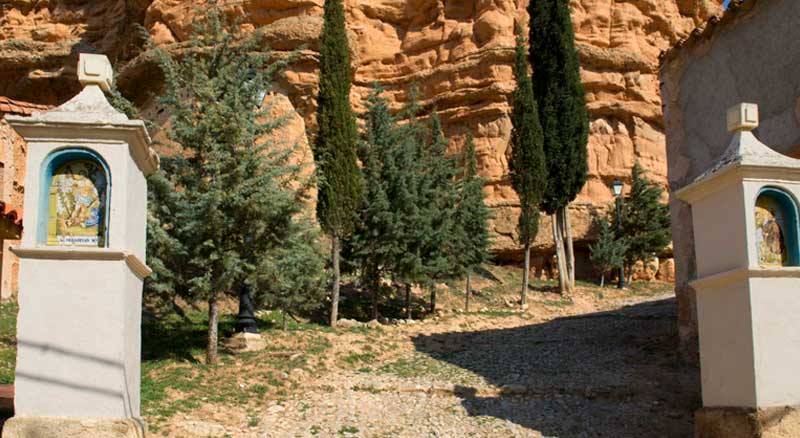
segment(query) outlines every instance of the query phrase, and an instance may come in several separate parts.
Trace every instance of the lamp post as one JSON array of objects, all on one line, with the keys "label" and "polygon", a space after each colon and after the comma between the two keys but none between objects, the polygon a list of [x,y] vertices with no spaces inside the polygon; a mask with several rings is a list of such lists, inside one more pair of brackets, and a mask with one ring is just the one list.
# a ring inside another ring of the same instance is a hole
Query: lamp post
[{"label": "lamp post", "polygon": [[[623,184],[619,179],[615,179],[612,184],[612,190],[615,198],[616,210],[616,229],[618,237],[621,233],[621,229],[622,225],[621,220],[621,216],[622,212],[621,207]],[[624,276],[624,261],[620,263],[619,272],[618,289],[624,289],[626,286]]]}]

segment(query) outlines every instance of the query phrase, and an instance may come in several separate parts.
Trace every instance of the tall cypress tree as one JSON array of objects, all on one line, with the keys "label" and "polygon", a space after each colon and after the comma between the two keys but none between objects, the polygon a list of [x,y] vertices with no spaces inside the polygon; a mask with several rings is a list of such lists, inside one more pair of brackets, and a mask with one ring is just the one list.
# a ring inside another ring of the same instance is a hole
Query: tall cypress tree
[{"label": "tall cypress tree", "polygon": [[350,102],[351,76],[350,55],[342,0],[324,0],[324,22],[320,40],[320,63],[317,117],[318,129],[313,148],[318,174],[318,192],[317,215],[323,230],[331,239],[331,251],[334,274],[330,320],[330,325],[335,326],[338,316],[340,277],[340,247],[341,239],[351,234],[355,225],[355,215],[361,201],[362,181],[356,155],[357,132],[355,120]]},{"label": "tall cypress tree", "polygon": [[530,259],[530,248],[538,232],[540,202],[547,183],[547,171],[543,146],[543,135],[538,116],[537,104],[535,99],[524,38],[520,29],[518,29],[515,54],[514,72],[516,87],[513,97],[512,129],[512,153],[509,162],[512,185],[520,200],[520,215],[518,223],[519,242],[522,244],[524,252],[524,267],[520,306],[525,306],[529,281]]},{"label": "tall cypress tree", "polygon": [[457,231],[461,244],[458,250],[460,264],[466,277],[465,294],[465,311],[469,311],[469,307],[471,295],[471,274],[474,269],[486,260],[490,241],[487,223],[492,214],[484,202],[484,180],[477,174],[477,162],[474,142],[472,135],[468,135],[464,151],[464,168],[461,186],[460,200],[457,207],[455,220]]},{"label": "tall cypress tree", "polygon": [[548,174],[548,180],[542,203],[542,210],[553,216],[553,231],[559,263],[560,285],[562,292],[571,292],[574,286],[574,258],[568,206],[575,198],[586,182],[587,167],[588,113],[586,106],[584,89],[581,81],[579,57],[574,44],[574,32],[570,14],[570,0],[537,0],[530,2],[528,9],[530,20],[530,58],[534,68],[533,87],[539,106],[539,117],[544,135],[544,149]]}]

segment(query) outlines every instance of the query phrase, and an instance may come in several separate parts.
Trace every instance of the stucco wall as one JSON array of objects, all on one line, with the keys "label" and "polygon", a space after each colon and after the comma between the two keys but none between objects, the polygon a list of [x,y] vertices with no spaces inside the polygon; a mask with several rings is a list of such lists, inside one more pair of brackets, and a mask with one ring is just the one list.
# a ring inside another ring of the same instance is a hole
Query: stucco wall
[{"label": "stucco wall", "polygon": [[[800,143],[800,85],[800,29],[796,20],[800,13],[800,2],[793,0],[749,0],[751,8],[729,16],[709,39],[686,45],[662,65],[660,73],[666,131],[669,185],[672,192],[684,186],[713,164],[720,156],[731,140],[731,134],[727,132],[725,116],[727,108],[743,101],[759,104],[761,125],[754,133],[762,141],[780,152],[795,155]],[[678,300],[678,325],[684,351],[694,358],[697,350],[697,326],[695,294],[687,282],[696,277],[696,269],[691,212],[688,205],[671,196],[670,202],[676,271],[676,293]]]}]

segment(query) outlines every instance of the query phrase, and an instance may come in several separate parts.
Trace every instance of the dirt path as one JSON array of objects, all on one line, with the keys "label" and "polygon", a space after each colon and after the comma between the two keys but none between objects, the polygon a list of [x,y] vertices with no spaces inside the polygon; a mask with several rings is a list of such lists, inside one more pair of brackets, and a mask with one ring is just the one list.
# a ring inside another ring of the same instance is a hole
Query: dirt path
[{"label": "dirt path", "polygon": [[334,337],[337,351],[347,352],[362,344],[343,359],[356,365],[348,371],[334,371],[267,407],[259,427],[263,438],[325,437],[443,437],[691,437],[693,411],[699,404],[699,377],[696,369],[683,366],[676,355],[674,300],[667,296],[609,299],[600,311],[570,316],[568,310],[534,318],[486,315],[454,316],[436,322],[387,328],[377,337],[342,336]]}]

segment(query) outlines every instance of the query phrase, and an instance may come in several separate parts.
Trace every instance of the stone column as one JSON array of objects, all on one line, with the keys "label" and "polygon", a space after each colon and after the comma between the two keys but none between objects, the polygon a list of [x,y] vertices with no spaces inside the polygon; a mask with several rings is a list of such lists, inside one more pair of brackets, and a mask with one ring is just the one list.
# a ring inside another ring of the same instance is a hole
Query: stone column
[{"label": "stone column", "polygon": [[104,55],[81,55],[78,70],[83,92],[59,107],[27,117],[10,116],[5,119],[28,142],[24,221],[26,228],[20,245],[11,249],[20,258],[18,344],[15,384],[15,416],[6,423],[2,436],[9,438],[57,437],[139,437],[144,435],[145,425],[140,419],[141,308],[143,279],[151,272],[145,262],[147,195],[146,176],[158,168],[157,156],[150,148],[150,139],[142,120],[130,120],[108,103],[102,90],[108,90],[112,79],[110,64]]}]

